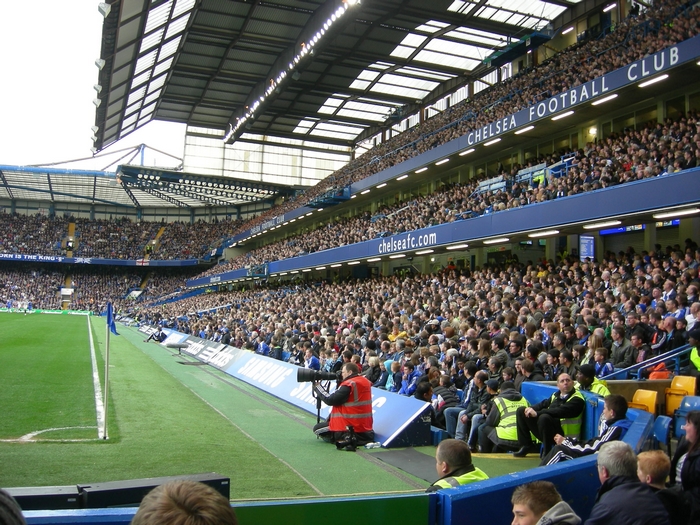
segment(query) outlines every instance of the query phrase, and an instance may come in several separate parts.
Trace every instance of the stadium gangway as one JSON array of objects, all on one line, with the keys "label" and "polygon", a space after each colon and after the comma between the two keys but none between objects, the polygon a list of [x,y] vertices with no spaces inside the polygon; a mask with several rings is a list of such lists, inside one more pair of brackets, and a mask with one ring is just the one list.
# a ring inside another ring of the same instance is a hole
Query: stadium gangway
[{"label": "stadium gangway", "polygon": [[618,370],[599,379],[606,380],[622,380],[630,378],[635,379],[642,379],[642,371],[649,369],[661,363],[673,362],[673,373],[679,376],[682,366],[687,363],[684,358],[688,356],[693,347],[686,345],[676,349],[659,355],[646,360],[641,363],[637,363],[627,368]]},{"label": "stadium gangway", "polygon": [[347,201],[350,199],[350,187],[349,186],[342,188],[333,188],[327,191],[318,197],[310,201],[306,206],[313,208],[319,208],[337,205]]},{"label": "stadium gangway", "polygon": [[475,192],[475,193],[479,194],[483,193],[487,191],[491,191],[506,190],[506,182],[503,176],[498,176],[493,178],[480,182]]},{"label": "stadium gangway", "polygon": [[537,179],[538,185],[542,185],[547,177],[548,170],[545,162],[537,165],[519,170],[514,180],[520,184],[526,183],[527,187],[531,185],[534,179]]}]

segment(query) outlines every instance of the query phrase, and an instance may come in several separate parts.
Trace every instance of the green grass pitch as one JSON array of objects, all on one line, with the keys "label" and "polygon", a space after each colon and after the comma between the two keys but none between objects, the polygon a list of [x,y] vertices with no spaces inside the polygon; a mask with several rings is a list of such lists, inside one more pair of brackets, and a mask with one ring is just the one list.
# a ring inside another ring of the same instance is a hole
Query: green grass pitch
[{"label": "green grass pitch", "polygon": [[[122,336],[111,336],[110,362],[109,441],[98,440],[98,436],[87,318],[83,316],[0,314],[0,408],[0,487],[58,485],[186,474],[215,471],[231,477],[232,498],[261,498],[310,495],[317,494],[298,475],[230,422]],[[91,318],[100,378],[104,373],[104,320]]]},{"label": "green grass pitch", "polygon": [[[356,453],[341,452],[312,436],[315,417],[208,366],[202,366],[155,343],[144,343],[144,337],[133,328],[119,326],[120,336],[110,336],[110,385],[108,405],[108,440],[98,439],[97,420],[88,324],[86,316],[1,313],[0,324],[0,487],[50,486],[215,472],[231,478],[231,500],[250,500],[423,491],[429,483],[386,465],[362,450]],[[515,461],[495,457],[475,458],[475,463],[492,477],[536,466],[538,459]],[[92,318],[90,322],[101,385],[104,377],[105,318]],[[434,447],[422,447],[423,453],[434,455]]]}]

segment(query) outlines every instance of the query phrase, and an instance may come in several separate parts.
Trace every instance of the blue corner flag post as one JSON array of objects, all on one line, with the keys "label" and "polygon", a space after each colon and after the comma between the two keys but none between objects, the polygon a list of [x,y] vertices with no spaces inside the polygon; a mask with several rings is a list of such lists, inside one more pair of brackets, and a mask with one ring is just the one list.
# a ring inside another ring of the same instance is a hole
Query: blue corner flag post
[{"label": "blue corner flag post", "polygon": [[118,335],[114,318],[113,309],[111,302],[107,302],[107,325],[109,329],[114,335]]},{"label": "blue corner flag post", "polygon": [[108,406],[109,384],[109,361],[110,339],[110,332],[118,336],[119,334],[117,333],[112,304],[108,301],[107,306],[106,338],[105,353],[105,371],[104,378],[105,382],[104,395],[104,426],[102,434],[103,439],[108,439],[107,427],[108,423]]}]

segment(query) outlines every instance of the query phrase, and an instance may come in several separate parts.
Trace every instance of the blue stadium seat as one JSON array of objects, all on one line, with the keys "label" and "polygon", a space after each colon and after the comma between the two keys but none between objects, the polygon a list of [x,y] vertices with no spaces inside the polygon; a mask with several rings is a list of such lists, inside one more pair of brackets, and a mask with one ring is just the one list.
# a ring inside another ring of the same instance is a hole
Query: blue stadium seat
[{"label": "blue stadium seat", "polygon": [[682,427],[685,423],[688,412],[695,410],[700,410],[700,396],[685,396],[682,400],[679,408],[675,411],[674,418],[674,434],[676,438],[679,438],[686,434]]},{"label": "blue stadium seat", "polygon": [[652,440],[653,444],[653,448],[658,449],[660,445],[664,445],[670,454],[670,426],[672,422],[672,418],[660,414],[655,420],[653,428],[653,436]]}]

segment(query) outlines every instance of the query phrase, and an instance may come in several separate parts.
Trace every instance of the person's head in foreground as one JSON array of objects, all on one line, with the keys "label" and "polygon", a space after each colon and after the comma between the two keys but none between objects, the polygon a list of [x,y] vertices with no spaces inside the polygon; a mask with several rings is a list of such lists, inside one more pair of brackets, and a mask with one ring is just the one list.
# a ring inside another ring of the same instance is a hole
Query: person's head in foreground
[{"label": "person's head in foreground", "polygon": [[19,506],[12,496],[4,490],[0,489],[0,524],[5,525],[26,525],[23,515]]},{"label": "person's head in foreground", "polygon": [[157,487],[145,496],[130,525],[238,525],[236,515],[229,502],[225,497],[214,489],[202,483],[185,480],[177,480]]},{"label": "person's head in foreground", "polygon": [[555,512],[562,519],[556,522],[571,524],[577,524],[581,521],[567,504],[563,501],[554,484],[548,481],[536,481],[519,486],[515,489],[511,498],[513,517],[512,525],[536,525],[546,513]]}]

